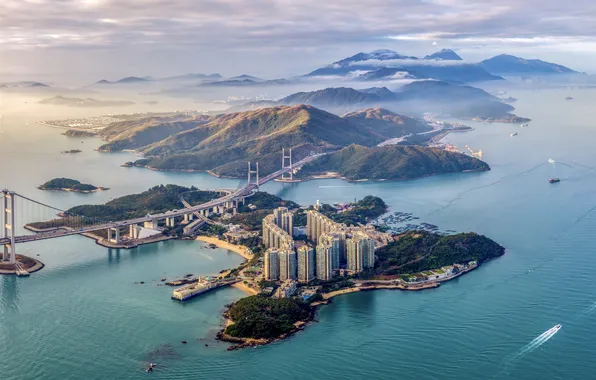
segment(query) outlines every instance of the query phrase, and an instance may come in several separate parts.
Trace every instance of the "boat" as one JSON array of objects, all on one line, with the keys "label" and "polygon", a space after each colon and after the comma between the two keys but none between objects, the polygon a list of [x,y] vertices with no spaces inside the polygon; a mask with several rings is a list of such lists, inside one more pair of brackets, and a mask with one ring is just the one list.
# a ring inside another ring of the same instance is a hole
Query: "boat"
[{"label": "boat", "polygon": [[551,164],[557,163],[556,162],[556,161],[552,159],[550,159],[547,161]]},{"label": "boat", "polygon": [[549,183],[552,183],[550,184],[560,182],[560,179],[558,178],[551,178],[549,179]]},{"label": "boat", "polygon": [[569,96],[564,99],[566,100],[573,100],[574,98],[570,96]]},{"label": "boat", "polygon": [[558,324],[551,329],[552,330],[555,332],[558,331],[562,328],[562,325],[560,324]]},{"label": "boat", "polygon": [[519,134],[516,132],[510,134],[511,137],[516,136]]},{"label": "boat", "polygon": [[146,368],[146,372],[152,372],[154,367],[158,365],[154,363],[149,363],[148,367]]},{"label": "boat", "polygon": [[521,128],[524,128],[529,126],[529,124],[527,123],[525,124],[521,124]]}]

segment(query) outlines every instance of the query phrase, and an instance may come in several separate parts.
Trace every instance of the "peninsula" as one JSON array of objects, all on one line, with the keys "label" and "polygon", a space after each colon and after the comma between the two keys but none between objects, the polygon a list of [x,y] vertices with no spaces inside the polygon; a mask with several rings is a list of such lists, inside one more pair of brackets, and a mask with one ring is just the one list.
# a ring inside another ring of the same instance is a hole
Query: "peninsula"
[{"label": "peninsula", "polygon": [[[281,207],[260,214],[255,210],[246,213],[261,222],[242,226],[226,232],[219,231],[220,238],[230,242],[243,242],[254,254],[250,260],[228,274],[242,281],[243,289],[249,289],[253,295],[235,302],[224,312],[225,326],[217,335],[218,339],[233,343],[229,350],[268,343],[285,338],[302,329],[314,319],[316,308],[329,302],[331,298],[342,294],[377,289],[392,289],[416,291],[438,287],[441,282],[448,281],[477,268],[486,261],[504,255],[504,248],[487,237],[473,233],[463,233],[448,235],[420,230],[416,230],[394,235],[384,232],[382,227],[370,224],[388,209],[379,197],[369,196],[357,202],[333,205],[319,204],[308,207]],[[242,237],[241,229],[250,230],[262,229],[261,236]]]},{"label": "peninsula", "polygon": [[[102,187],[97,187],[93,185],[88,184],[84,184],[79,181],[73,179],[65,178],[55,178],[37,187],[41,190],[45,190],[66,191],[82,193],[91,193],[93,192],[109,190],[108,188]],[[79,153],[77,152],[69,151],[64,153]]]}]

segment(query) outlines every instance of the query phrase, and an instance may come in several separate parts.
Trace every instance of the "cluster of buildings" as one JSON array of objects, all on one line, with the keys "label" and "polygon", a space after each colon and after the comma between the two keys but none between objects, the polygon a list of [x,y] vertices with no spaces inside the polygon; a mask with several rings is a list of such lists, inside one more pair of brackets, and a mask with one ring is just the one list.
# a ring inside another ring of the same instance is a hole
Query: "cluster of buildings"
[{"label": "cluster of buildings", "polygon": [[344,224],[337,223],[316,210],[307,210],[307,218],[306,235],[309,242],[296,248],[293,237],[294,232],[298,230],[293,227],[293,213],[283,207],[275,210],[263,220],[263,242],[267,250],[264,255],[264,277],[268,280],[278,280],[284,282],[291,280],[307,283],[315,279],[326,281],[330,280],[336,273],[343,269],[352,274],[374,267],[375,259],[375,240],[370,235],[371,230],[365,227],[348,227]]}]

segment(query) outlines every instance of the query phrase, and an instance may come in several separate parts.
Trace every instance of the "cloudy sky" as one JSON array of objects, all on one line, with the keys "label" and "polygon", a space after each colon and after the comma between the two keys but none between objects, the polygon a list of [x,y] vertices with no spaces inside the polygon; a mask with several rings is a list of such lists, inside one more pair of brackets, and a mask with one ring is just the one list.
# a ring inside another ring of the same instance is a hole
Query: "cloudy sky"
[{"label": "cloudy sky", "polygon": [[229,76],[245,73],[272,78],[301,74],[358,52],[386,48],[413,55],[423,55],[442,48],[453,48],[468,61],[479,60],[501,52],[554,61],[585,71],[596,71],[596,2],[592,0],[239,0],[0,0],[0,75],[24,79],[80,80],[115,79],[130,75],[162,76],[190,72],[217,72]]}]

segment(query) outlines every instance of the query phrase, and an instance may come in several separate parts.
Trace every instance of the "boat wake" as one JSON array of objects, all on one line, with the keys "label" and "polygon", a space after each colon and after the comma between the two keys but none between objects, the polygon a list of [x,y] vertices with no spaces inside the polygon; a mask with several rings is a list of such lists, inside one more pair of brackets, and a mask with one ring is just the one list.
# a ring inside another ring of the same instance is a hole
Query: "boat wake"
[{"label": "boat wake", "polygon": [[509,375],[512,368],[520,359],[534,351],[545,343],[549,340],[563,327],[559,324],[547,330],[535,338],[529,343],[523,347],[521,349],[504,360],[505,363],[504,368],[493,376],[493,379],[498,378],[504,375],[507,376]]},{"label": "boat wake", "polygon": [[552,338],[563,326],[559,324],[544,332],[529,343],[525,346],[516,354],[515,358],[519,358],[524,356],[532,352]]}]

